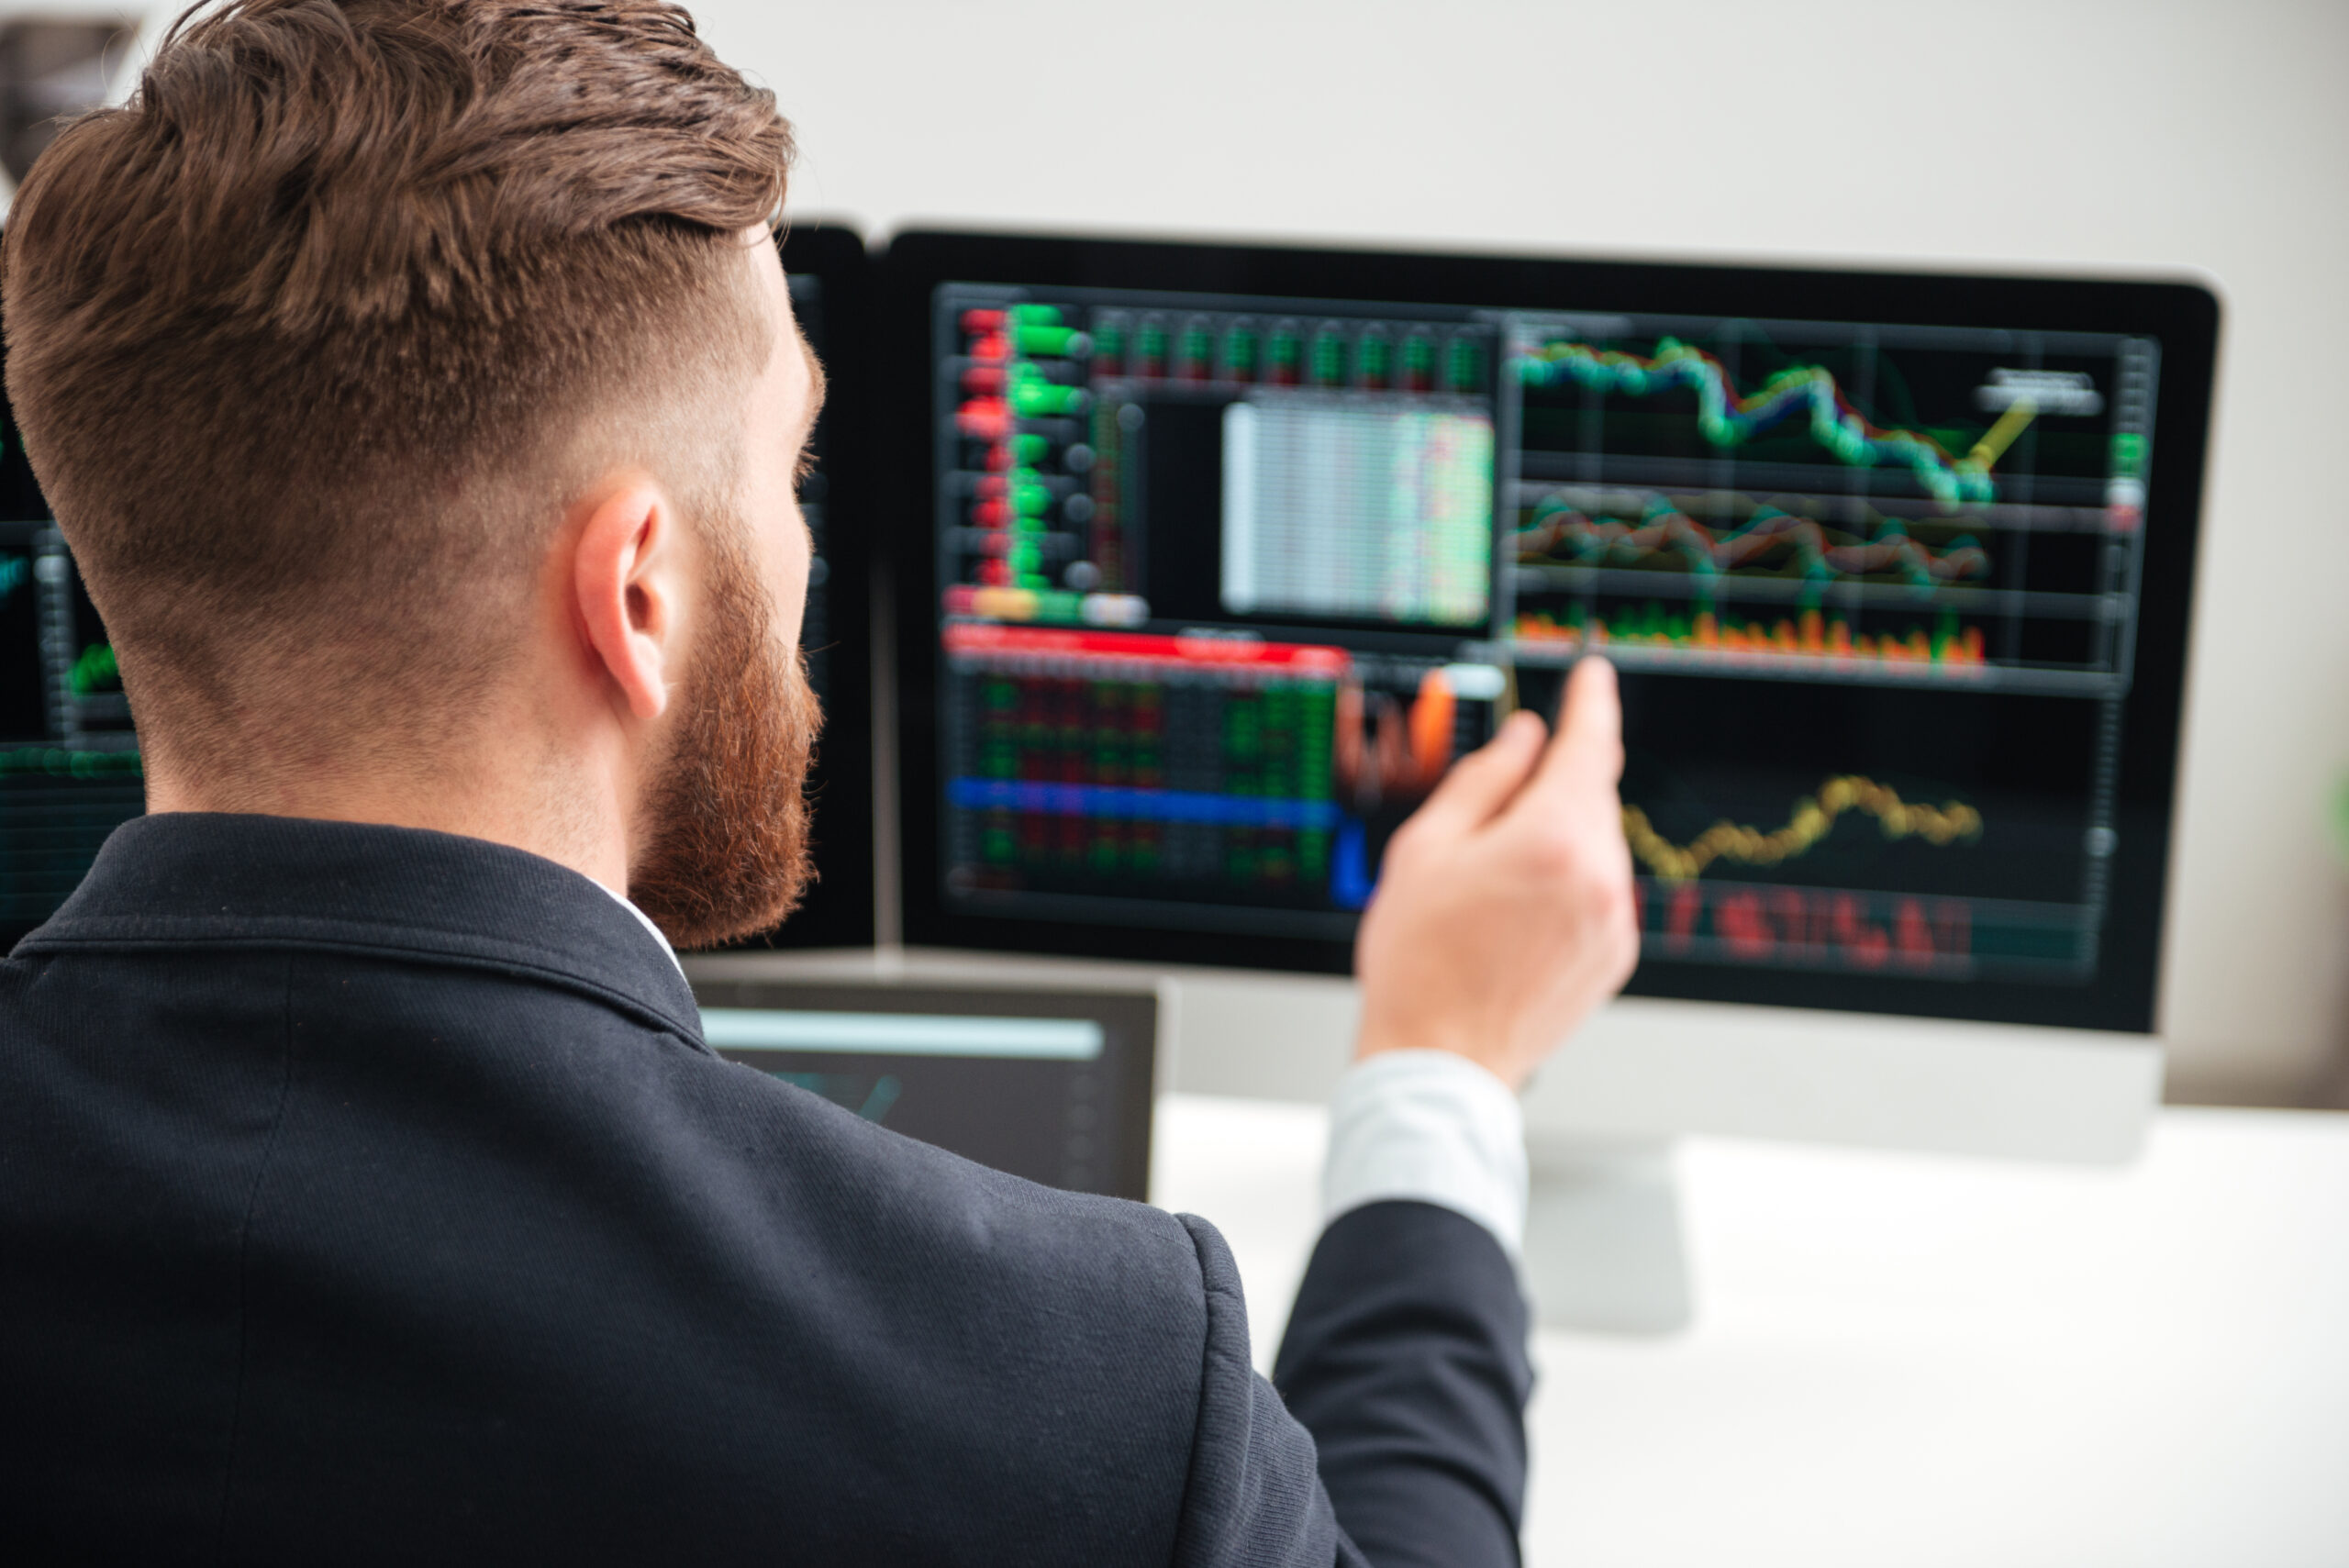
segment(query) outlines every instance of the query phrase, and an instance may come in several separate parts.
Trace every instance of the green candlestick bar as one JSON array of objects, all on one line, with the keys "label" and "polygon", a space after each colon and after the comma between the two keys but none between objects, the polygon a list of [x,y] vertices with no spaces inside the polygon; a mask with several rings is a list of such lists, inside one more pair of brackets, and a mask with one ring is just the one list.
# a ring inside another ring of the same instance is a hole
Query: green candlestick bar
[{"label": "green candlestick bar", "polygon": [[95,751],[40,747],[19,747],[0,751],[0,776],[34,776],[92,778],[136,778],[143,775],[142,761],[136,751]]},{"label": "green candlestick bar", "polygon": [[1324,386],[1340,386],[1346,381],[1349,357],[1345,340],[1335,332],[1325,332],[1316,336],[1313,346],[1313,376],[1316,384]]}]

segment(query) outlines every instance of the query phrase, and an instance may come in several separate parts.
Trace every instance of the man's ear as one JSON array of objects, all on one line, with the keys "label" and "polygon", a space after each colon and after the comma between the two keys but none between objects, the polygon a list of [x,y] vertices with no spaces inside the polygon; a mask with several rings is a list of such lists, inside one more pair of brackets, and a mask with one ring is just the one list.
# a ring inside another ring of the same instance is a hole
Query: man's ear
[{"label": "man's ear", "polygon": [[636,718],[659,718],[669,703],[669,673],[682,663],[680,641],[683,535],[674,504],[648,476],[621,476],[593,493],[582,505],[586,515],[574,545],[572,577],[574,606],[585,642]]}]

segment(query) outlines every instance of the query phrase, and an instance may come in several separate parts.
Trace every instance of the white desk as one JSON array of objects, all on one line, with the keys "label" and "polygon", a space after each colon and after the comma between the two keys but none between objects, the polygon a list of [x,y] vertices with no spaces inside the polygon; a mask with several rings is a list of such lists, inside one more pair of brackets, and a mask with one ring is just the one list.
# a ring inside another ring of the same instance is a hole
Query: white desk
[{"label": "white desk", "polygon": [[[2175,1564],[2181,1568],[2339,1568],[2349,1563],[2349,1116],[2171,1109],[2135,1167],[2098,1173],[1804,1148],[1694,1140],[1681,1150],[1680,1178],[1700,1304],[1692,1333],[1652,1343],[1540,1334],[1527,1546],[1531,1564],[1959,1568]],[[1315,1186],[1326,1124],[1319,1111],[1292,1105],[1168,1095],[1160,1106],[1153,1197],[1216,1221],[1233,1245],[1247,1285],[1259,1363],[1266,1366],[1317,1229]]]}]

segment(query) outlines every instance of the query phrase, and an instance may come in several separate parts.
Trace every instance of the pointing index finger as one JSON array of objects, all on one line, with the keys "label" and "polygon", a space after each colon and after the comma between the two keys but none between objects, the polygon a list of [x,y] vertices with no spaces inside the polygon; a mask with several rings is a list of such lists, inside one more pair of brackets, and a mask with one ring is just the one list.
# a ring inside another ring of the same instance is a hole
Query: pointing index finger
[{"label": "pointing index finger", "polygon": [[1457,763],[1419,809],[1418,816],[1449,833],[1464,833],[1478,827],[1503,810],[1510,799],[1527,784],[1542,757],[1543,728],[1532,715],[1512,714],[1491,741]]},{"label": "pointing index finger", "polygon": [[1566,684],[1555,737],[1528,793],[1547,795],[1574,794],[1595,788],[1611,791],[1620,780],[1623,765],[1620,695],[1614,666],[1601,657],[1586,656],[1578,661]]}]

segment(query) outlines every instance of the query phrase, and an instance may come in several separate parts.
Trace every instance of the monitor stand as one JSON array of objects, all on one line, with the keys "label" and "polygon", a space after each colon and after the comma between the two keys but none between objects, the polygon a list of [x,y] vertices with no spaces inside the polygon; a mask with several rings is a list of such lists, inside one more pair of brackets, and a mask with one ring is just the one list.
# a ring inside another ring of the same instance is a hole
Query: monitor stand
[{"label": "monitor stand", "polygon": [[1693,1295],[1669,1142],[1613,1143],[1553,1143],[1537,1146],[1532,1154],[1523,1265],[1527,1288],[1542,1327],[1616,1335],[1653,1336],[1684,1331],[1693,1318]]}]

